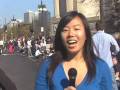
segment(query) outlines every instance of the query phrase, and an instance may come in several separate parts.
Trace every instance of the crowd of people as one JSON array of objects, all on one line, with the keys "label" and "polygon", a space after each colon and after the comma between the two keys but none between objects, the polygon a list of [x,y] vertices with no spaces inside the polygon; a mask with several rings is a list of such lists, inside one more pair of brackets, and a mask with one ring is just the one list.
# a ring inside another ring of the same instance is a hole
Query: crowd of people
[{"label": "crowd of people", "polygon": [[35,58],[39,59],[40,55],[41,57],[44,56],[48,56],[52,54],[54,52],[53,45],[51,42],[51,40],[49,39],[46,40],[44,36],[39,39],[33,39],[29,38],[31,39],[20,38],[11,40],[4,42],[2,47],[1,50],[3,54],[5,53],[9,53],[11,55],[18,53],[24,56],[32,57]]}]

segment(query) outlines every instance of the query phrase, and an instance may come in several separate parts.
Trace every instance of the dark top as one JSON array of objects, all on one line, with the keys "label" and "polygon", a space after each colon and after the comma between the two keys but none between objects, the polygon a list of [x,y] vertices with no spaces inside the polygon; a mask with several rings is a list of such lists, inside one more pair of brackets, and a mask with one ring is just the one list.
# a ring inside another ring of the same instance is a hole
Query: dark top
[{"label": "dark top", "polygon": [[113,67],[115,71],[115,73],[118,72],[120,72],[120,64],[117,64],[113,66]]}]

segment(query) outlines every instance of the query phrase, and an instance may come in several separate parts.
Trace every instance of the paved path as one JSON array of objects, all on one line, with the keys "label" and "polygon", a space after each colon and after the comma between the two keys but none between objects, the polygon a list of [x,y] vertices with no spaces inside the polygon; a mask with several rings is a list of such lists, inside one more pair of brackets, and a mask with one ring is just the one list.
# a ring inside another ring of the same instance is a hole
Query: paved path
[{"label": "paved path", "polygon": [[27,57],[25,57],[18,55],[11,55],[3,54],[5,55],[0,55],[0,68],[2,68],[11,80],[15,83],[18,90],[34,90],[34,86],[37,73],[39,67],[39,63],[34,61],[35,60]]}]

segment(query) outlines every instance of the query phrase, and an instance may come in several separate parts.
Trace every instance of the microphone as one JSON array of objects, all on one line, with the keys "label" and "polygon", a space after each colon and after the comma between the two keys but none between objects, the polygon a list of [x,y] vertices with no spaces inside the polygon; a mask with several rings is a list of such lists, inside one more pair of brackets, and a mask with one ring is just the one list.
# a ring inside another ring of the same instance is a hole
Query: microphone
[{"label": "microphone", "polygon": [[77,70],[74,68],[70,68],[68,72],[69,80],[69,86],[71,86],[75,87],[75,82],[77,74]]}]

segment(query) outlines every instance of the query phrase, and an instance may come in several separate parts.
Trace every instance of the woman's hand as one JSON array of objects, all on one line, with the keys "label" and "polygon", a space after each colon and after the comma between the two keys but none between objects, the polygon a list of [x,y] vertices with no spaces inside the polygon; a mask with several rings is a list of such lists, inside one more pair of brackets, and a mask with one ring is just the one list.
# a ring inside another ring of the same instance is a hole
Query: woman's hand
[{"label": "woman's hand", "polygon": [[68,87],[63,90],[76,90],[76,88],[72,86],[68,86]]}]

